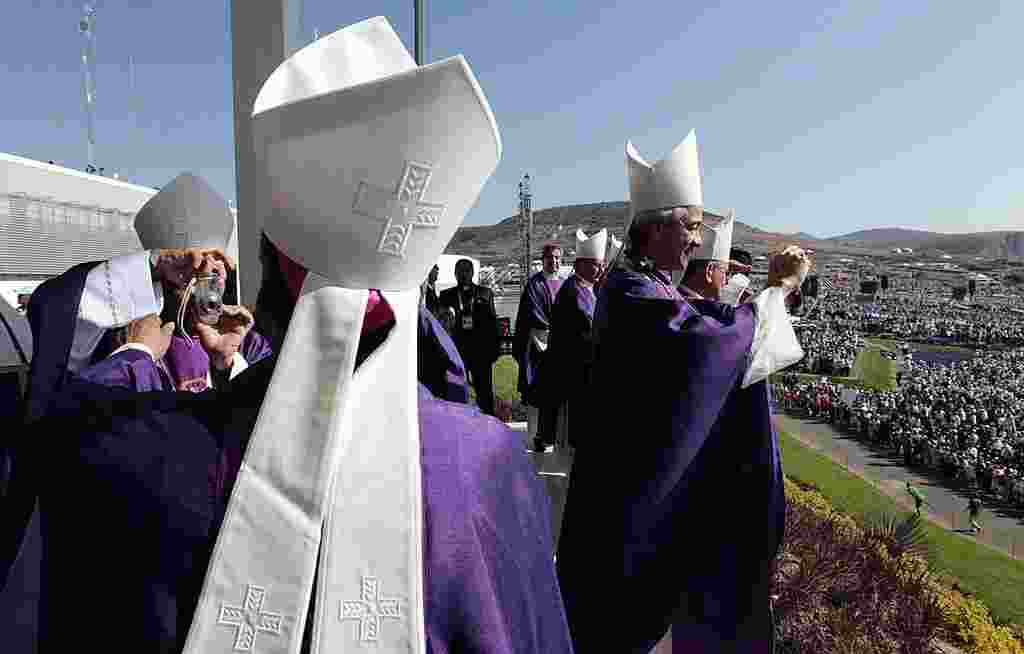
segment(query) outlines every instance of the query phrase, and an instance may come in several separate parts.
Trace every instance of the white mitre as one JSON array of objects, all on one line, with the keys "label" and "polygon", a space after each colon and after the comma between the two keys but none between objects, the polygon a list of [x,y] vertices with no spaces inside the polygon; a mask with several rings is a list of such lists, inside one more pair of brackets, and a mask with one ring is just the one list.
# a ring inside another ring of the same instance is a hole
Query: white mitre
[{"label": "white mitre", "polygon": [[156,249],[217,248],[226,251],[233,231],[234,220],[227,202],[203,179],[191,173],[182,173],[149,199],[136,215],[134,225],[143,248],[147,250]]},{"label": "white mitre", "polygon": [[633,215],[652,210],[689,206],[703,206],[701,178],[695,132],[691,130],[685,139],[663,160],[653,165],[646,162],[639,154],[630,141],[626,143],[627,173],[629,178],[631,210]]},{"label": "white mitre", "polygon": [[[501,159],[501,141],[491,109],[470,68],[461,55],[419,68],[385,18],[372,18],[324,37],[295,53],[272,74],[256,98],[253,122],[254,149],[273,199],[262,229],[276,248],[309,269],[234,489],[184,652],[194,654],[235,650],[299,654],[314,580],[317,590],[310,651],[314,654],[371,646],[376,653],[424,654],[425,640],[422,523],[423,510],[416,360],[419,288]],[[355,359],[369,293],[366,289],[381,289],[396,318],[386,341],[355,371]]]},{"label": "white mitre", "polygon": [[606,267],[612,265],[615,261],[622,249],[623,243],[613,235],[609,235],[609,242],[607,246],[605,261]]},{"label": "white mitre", "polygon": [[702,234],[702,245],[691,256],[691,260],[710,260],[728,263],[730,259],[735,221],[735,210],[730,210],[721,216],[705,211],[703,215],[704,228]]},{"label": "white mitre", "polygon": [[607,238],[608,234],[607,229],[602,229],[588,238],[582,230],[578,229],[576,236],[576,259],[591,259],[599,262],[603,262],[605,258]]},{"label": "white mitre", "polygon": [[501,146],[496,123],[476,79],[461,55],[419,68],[385,18],[373,18],[325,37],[296,53],[270,76],[254,103],[253,128],[257,159],[264,161],[273,202],[264,232],[280,250],[308,269],[346,287],[403,290],[416,287],[428,272],[477,198],[500,156]]}]

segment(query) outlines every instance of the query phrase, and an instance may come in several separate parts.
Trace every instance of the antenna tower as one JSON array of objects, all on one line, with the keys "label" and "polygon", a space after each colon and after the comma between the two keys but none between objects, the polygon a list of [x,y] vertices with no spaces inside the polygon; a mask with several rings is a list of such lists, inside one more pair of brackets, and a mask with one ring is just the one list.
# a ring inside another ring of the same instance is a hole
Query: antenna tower
[{"label": "antenna tower", "polygon": [[532,246],[533,226],[532,197],[529,174],[525,174],[519,185],[519,216],[520,238],[520,280],[522,289],[525,289],[532,270]]},{"label": "antenna tower", "polygon": [[95,130],[95,33],[96,10],[91,4],[84,4],[83,9],[83,15],[79,22],[79,30],[84,38],[82,53],[83,89],[86,115],[88,171],[93,172],[97,171],[96,164],[95,151],[96,147]]}]

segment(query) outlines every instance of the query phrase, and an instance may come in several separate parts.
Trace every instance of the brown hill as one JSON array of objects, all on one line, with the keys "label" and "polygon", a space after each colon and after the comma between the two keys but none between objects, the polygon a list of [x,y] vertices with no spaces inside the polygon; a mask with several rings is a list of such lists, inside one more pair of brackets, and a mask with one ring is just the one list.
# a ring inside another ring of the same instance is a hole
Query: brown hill
[{"label": "brown hill", "polygon": [[[752,251],[756,256],[791,243],[812,248],[823,254],[850,255],[889,255],[894,247],[911,247],[916,254],[933,255],[948,254],[955,257],[984,257],[988,259],[1024,260],[1024,232],[985,232],[957,235],[894,228],[866,230],[827,239],[819,239],[807,233],[785,234],[771,232],[737,221],[734,233],[734,244]],[[574,249],[576,229],[583,229],[588,235],[604,227],[621,240],[625,232],[628,202],[606,202],[553,207],[534,211],[534,250],[537,257],[541,244],[547,241],[556,241],[567,251]],[[511,216],[494,225],[465,227],[459,229],[445,251],[477,257],[485,264],[513,261],[519,246],[518,216]]]},{"label": "brown hill", "polygon": [[[534,251],[539,252],[542,243],[552,241],[559,243],[566,251],[574,249],[576,229],[581,229],[589,235],[605,227],[619,239],[624,238],[628,206],[627,202],[609,202],[591,204],[554,207],[534,211]],[[445,251],[478,257],[484,264],[514,260],[519,244],[518,216],[511,216],[494,225],[464,227],[459,229]],[[791,235],[768,232],[738,221],[734,230],[734,245],[750,249],[757,254],[794,242],[807,247],[836,249],[838,245],[803,234]]]},{"label": "brown hill", "polygon": [[981,257],[994,260],[1005,259],[1020,261],[1024,256],[1024,232],[1016,231],[1001,231],[960,234],[946,234],[924,231],[894,228],[864,230],[828,239],[832,243],[839,245],[858,246],[881,250],[890,250],[897,247],[908,247],[923,255],[940,255]]}]

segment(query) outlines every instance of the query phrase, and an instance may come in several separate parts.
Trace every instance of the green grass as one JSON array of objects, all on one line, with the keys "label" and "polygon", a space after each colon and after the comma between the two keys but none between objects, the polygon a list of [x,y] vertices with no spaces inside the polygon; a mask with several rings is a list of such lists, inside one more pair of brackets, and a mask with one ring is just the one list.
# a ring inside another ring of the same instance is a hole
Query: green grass
[{"label": "green grass", "polygon": [[[973,593],[990,608],[995,619],[1001,623],[1024,624],[1024,561],[1015,560],[1006,555],[971,541],[942,527],[926,521],[925,528],[932,551],[934,564],[939,572],[957,580],[964,589]],[[879,512],[900,515],[911,513],[872,485],[847,471],[826,457],[805,446],[785,432],[779,432],[779,440],[784,471],[792,480],[812,484],[830,501],[835,508],[859,521]]]},{"label": "green grass", "polygon": [[866,344],[888,351],[900,351],[900,343],[892,339],[877,338],[871,337],[866,337],[863,339]]},{"label": "green grass", "polygon": [[896,388],[896,362],[882,356],[881,351],[872,347],[865,347],[858,353],[853,370],[853,375],[863,381],[866,386],[879,390],[892,390]]},{"label": "green grass", "polygon": [[[934,352],[974,352],[971,348],[958,346],[935,344],[929,344],[913,342],[910,345],[912,350]],[[899,351],[903,342],[898,340],[881,338],[868,337],[864,339],[866,343],[890,351]]]}]

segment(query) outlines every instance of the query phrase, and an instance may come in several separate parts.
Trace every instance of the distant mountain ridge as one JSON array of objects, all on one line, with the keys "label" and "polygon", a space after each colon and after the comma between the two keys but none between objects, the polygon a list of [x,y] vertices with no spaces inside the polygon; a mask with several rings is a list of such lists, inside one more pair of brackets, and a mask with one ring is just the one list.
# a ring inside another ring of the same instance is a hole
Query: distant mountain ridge
[{"label": "distant mountain ridge", "polygon": [[860,231],[827,239],[832,243],[854,244],[872,247],[879,249],[890,249],[898,247],[909,247],[923,254],[933,253],[960,256],[973,256],[986,258],[1020,260],[1024,255],[1024,231],[1005,231],[979,232],[963,234],[948,234],[900,228],[880,228]]},{"label": "distant mountain ridge", "polygon": [[[986,232],[953,235],[898,228],[869,229],[831,238],[821,239],[805,232],[786,234],[766,231],[737,220],[733,238],[734,246],[748,248],[757,255],[787,244],[794,243],[824,252],[830,251],[854,254],[889,253],[895,247],[909,247],[919,251],[964,256],[982,256],[990,258],[1024,258],[1024,232]],[[534,210],[534,256],[538,257],[542,243],[555,241],[566,250],[574,250],[576,230],[581,228],[588,236],[604,228],[620,239],[624,239],[629,203],[620,201],[552,207]],[[485,263],[512,260],[519,246],[518,216],[510,216],[493,225],[460,227],[445,252],[475,256]]]},{"label": "distant mountain ridge", "polygon": [[913,241],[920,241],[949,235],[921,230],[917,230],[902,228],[876,228],[872,229],[862,230],[839,236],[831,237],[824,240],[835,241],[852,241],[889,244],[894,244]]}]

